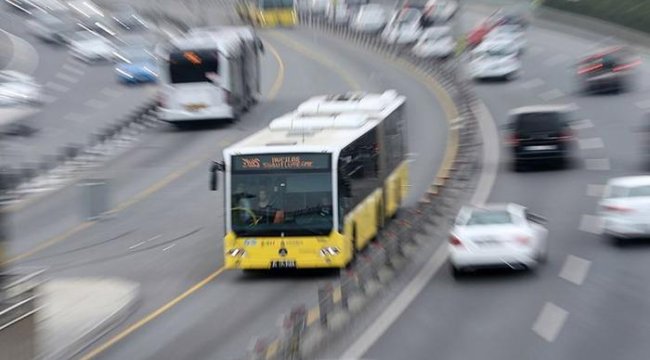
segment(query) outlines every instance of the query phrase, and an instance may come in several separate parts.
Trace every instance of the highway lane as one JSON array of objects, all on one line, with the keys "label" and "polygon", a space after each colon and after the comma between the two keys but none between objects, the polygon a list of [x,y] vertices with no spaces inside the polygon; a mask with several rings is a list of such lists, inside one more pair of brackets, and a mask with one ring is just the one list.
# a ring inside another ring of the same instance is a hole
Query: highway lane
[{"label": "highway lane", "polygon": [[[633,131],[645,112],[635,104],[648,97],[650,66],[645,64],[639,77],[641,85],[631,93],[619,95],[583,96],[574,92],[570,66],[578,56],[602,43],[591,37],[584,38],[579,31],[569,32],[562,26],[560,32],[534,26],[529,31],[530,49],[524,57],[524,76],[512,83],[478,84],[477,91],[499,123],[503,123],[510,108],[539,103],[576,103],[581,118],[590,120],[576,124],[577,137],[581,139],[574,168],[566,170],[514,173],[510,171],[507,154],[503,159],[500,173],[490,199],[497,202],[512,201],[523,204],[548,217],[551,243],[549,263],[534,273],[489,273],[454,281],[447,270],[440,271],[401,316],[364,356],[371,359],[407,358],[412,359],[465,359],[474,358],[497,359],[525,358],[530,359],[643,359],[650,349],[643,337],[650,328],[647,316],[650,307],[647,257],[650,249],[644,244],[622,248],[613,247],[589,221],[595,210],[597,190],[609,177],[642,173],[638,140]],[[476,22],[479,14],[463,15],[465,27]]]}]

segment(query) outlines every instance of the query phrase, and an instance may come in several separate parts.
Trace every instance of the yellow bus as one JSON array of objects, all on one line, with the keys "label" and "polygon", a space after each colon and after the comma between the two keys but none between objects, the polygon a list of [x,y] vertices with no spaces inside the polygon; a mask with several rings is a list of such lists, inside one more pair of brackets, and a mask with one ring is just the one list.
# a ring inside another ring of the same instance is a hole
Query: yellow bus
[{"label": "yellow bus", "polygon": [[333,268],[344,268],[353,258],[356,252],[364,248],[376,235],[388,219],[394,216],[407,193],[409,179],[406,155],[404,110],[406,98],[390,90],[380,94],[353,93],[314,97],[301,104],[296,110],[272,121],[269,126],[223,150],[224,161],[212,165],[211,189],[217,190],[217,171],[224,172],[225,237],[224,242],[225,267],[230,269]]},{"label": "yellow bus", "polygon": [[242,20],[255,26],[264,27],[275,27],[277,26],[292,27],[296,25],[298,20],[295,4],[295,0],[239,0],[236,6],[236,11]]}]

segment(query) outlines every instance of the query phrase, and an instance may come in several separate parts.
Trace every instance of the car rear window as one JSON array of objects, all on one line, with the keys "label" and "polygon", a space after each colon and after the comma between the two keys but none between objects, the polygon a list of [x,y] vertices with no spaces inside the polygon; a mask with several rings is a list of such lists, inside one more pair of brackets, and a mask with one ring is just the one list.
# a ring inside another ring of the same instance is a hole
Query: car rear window
[{"label": "car rear window", "polygon": [[638,186],[634,187],[630,187],[628,196],[631,197],[643,197],[650,196],[650,186]]},{"label": "car rear window", "polygon": [[515,121],[515,130],[519,132],[529,133],[540,132],[547,132],[558,131],[563,125],[563,117],[561,113],[557,112],[536,112],[532,113],[527,113],[518,115]]},{"label": "car rear window", "polygon": [[473,211],[466,225],[470,226],[475,225],[485,225],[504,224],[508,224],[512,223],[512,219],[510,213],[507,211]]}]

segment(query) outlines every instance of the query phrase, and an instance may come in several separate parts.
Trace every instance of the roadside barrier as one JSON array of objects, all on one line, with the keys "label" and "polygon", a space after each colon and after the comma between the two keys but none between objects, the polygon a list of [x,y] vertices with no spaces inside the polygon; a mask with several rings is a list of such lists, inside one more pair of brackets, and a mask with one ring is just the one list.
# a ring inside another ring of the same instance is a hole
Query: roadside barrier
[{"label": "roadside barrier", "polygon": [[[462,54],[444,61],[420,58],[413,55],[408,47],[383,41],[377,34],[368,34],[357,32],[346,26],[332,24],[303,12],[300,17],[303,26],[343,39],[377,53],[398,66],[408,69],[438,84],[450,97],[458,112],[458,117],[449,123],[450,142],[454,136],[457,142],[452,146],[453,156],[431,184],[428,190],[414,207],[401,210],[395,219],[386,224],[373,242],[360,254],[349,268],[341,270],[338,280],[320,285],[318,289],[318,304],[306,312],[305,325],[293,329],[292,336],[276,336],[257,341],[245,359],[300,359],[313,357],[315,353],[329,342],[335,341],[342,328],[350,324],[351,317],[362,310],[399,272],[425,241],[445,241],[451,221],[475,184],[475,178],[480,169],[480,161],[482,142],[477,120],[473,109],[476,101],[471,85],[462,72]],[[279,332],[286,335],[286,329]],[[307,308],[301,304],[299,308]]]}]

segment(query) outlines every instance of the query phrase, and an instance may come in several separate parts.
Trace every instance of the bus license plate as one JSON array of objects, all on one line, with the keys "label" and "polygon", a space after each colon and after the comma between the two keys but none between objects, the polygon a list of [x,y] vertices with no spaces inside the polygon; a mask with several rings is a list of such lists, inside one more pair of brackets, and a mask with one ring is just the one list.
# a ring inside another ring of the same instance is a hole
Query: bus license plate
[{"label": "bus license plate", "polygon": [[284,260],[280,261],[271,261],[271,268],[274,269],[292,268],[296,268],[296,262],[293,260]]}]

